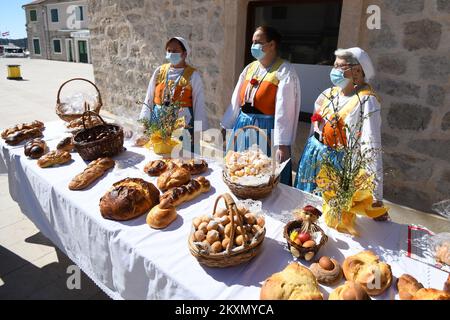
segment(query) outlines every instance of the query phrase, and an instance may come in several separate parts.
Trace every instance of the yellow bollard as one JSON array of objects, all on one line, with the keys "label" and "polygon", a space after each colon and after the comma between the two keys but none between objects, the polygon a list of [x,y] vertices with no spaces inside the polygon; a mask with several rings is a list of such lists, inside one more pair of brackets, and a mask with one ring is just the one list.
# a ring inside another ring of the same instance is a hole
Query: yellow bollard
[{"label": "yellow bollard", "polygon": [[8,65],[8,75],[7,79],[10,80],[23,80],[23,78],[21,76],[21,74],[20,65]]}]

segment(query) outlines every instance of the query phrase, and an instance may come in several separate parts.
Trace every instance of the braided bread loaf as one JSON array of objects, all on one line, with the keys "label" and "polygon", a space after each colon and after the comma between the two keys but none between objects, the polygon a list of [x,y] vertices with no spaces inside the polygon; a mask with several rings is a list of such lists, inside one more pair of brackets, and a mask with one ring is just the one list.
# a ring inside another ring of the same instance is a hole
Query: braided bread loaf
[{"label": "braided bread loaf", "polygon": [[209,191],[211,187],[210,183],[205,177],[201,176],[199,178],[193,179],[187,184],[179,187],[173,188],[169,190],[160,196],[160,203],[159,207],[162,208],[176,207],[183,203],[191,200],[195,198],[201,194]]},{"label": "braided bread loaf", "polygon": [[98,179],[103,176],[106,171],[115,166],[115,162],[110,158],[100,158],[93,161],[86,167],[84,171],[73,178],[69,185],[69,190],[82,190],[86,188]]}]

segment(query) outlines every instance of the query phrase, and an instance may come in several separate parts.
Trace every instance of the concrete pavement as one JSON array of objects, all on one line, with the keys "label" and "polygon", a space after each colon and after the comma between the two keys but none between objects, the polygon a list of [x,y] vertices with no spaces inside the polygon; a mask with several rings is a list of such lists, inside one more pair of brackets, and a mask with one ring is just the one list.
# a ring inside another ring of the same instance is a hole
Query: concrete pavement
[{"label": "concrete pavement", "polygon": [[[108,299],[108,297],[85,276],[83,276],[81,290],[68,290],[66,284],[67,275],[66,268],[72,264],[66,256],[53,246],[21,212],[19,207],[9,196],[7,175],[0,175],[0,299]],[[0,58],[0,128],[8,127],[19,123],[36,120],[49,121],[60,119],[55,115],[56,95],[59,86],[66,80],[76,77],[82,77],[93,81],[93,70],[91,65],[43,60],[15,59],[8,59]],[[392,220],[399,223],[423,225],[435,232],[450,231],[450,222],[440,217],[389,203]],[[26,81],[15,81],[7,80],[7,64],[20,64],[23,77]],[[77,91],[94,92],[91,86],[77,82],[69,85],[64,89],[63,94],[68,95]],[[299,130],[305,130],[302,134],[307,135],[307,125],[302,125]]]}]

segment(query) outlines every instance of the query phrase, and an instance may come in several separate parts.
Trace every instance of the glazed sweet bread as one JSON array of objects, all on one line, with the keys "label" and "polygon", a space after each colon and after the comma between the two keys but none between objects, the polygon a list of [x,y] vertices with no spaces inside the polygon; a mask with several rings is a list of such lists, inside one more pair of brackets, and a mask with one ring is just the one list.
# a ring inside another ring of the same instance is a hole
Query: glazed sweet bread
[{"label": "glazed sweet bread", "polygon": [[163,208],[176,207],[183,203],[191,200],[195,198],[201,194],[209,191],[211,187],[210,183],[205,177],[201,176],[191,180],[188,184],[183,186],[170,189],[160,196],[160,207]]},{"label": "glazed sweet bread", "polygon": [[408,274],[404,274],[398,279],[397,283],[397,287],[399,294],[400,299],[403,300],[411,300],[416,293],[418,291],[423,288],[423,285],[416,280],[415,278]]},{"label": "glazed sweet bread", "polygon": [[412,298],[412,300],[450,300],[450,293],[440,290],[428,288],[422,288],[416,292]]},{"label": "glazed sweet bread", "polygon": [[162,159],[156,160],[150,162],[144,167],[144,171],[151,176],[159,176],[165,172],[177,168],[182,168],[188,171],[192,175],[197,175],[205,172],[208,168],[208,163],[204,160],[192,159],[188,160],[178,159]]},{"label": "glazed sweet bread", "polygon": [[444,285],[444,286],[443,290],[448,293],[450,293],[450,273]]},{"label": "glazed sweet bread", "polygon": [[172,222],[176,220],[177,216],[176,208],[174,207],[162,208],[158,205],[152,208],[148,214],[146,220],[147,224],[151,227],[155,229],[163,229],[170,225]]},{"label": "glazed sweet bread", "polygon": [[103,217],[107,219],[122,221],[130,220],[140,216],[148,212],[152,208],[159,203],[159,190],[151,183],[139,178],[127,178],[113,184],[112,188],[100,199],[100,211]]},{"label": "glazed sweet bread", "polygon": [[26,130],[17,131],[6,136],[5,141],[8,145],[14,146],[18,145],[24,141],[26,141],[32,139],[44,137],[41,129],[39,128],[35,128],[33,129],[24,129]]},{"label": "glazed sweet bread", "polygon": [[295,262],[290,264],[282,271],[274,274],[265,281],[261,289],[260,296],[260,300],[323,300],[323,296],[319,289],[316,279],[313,274],[309,269]]},{"label": "glazed sweet bread", "polygon": [[181,168],[177,168],[165,172],[157,178],[157,186],[161,191],[165,191],[171,188],[178,187],[183,185],[187,183],[191,180],[191,176],[189,172],[189,171],[186,170]]},{"label": "glazed sweet bread", "polygon": [[32,159],[38,159],[45,154],[48,150],[48,149],[47,145],[45,141],[39,138],[28,141],[25,145],[24,148],[24,154]]},{"label": "glazed sweet bread", "polygon": [[326,285],[332,285],[338,283],[342,279],[343,275],[342,269],[340,265],[337,260],[330,258],[326,257],[322,257],[318,263],[313,263],[310,268],[310,269],[318,281],[320,283]]},{"label": "glazed sweet bread", "polygon": [[10,128],[6,129],[1,132],[1,138],[5,139],[10,135],[20,131],[23,131],[33,129],[39,129],[41,132],[44,128],[44,123],[41,122],[36,120],[30,123],[26,123],[20,124]]},{"label": "glazed sweet bread", "polygon": [[71,154],[65,151],[63,151],[56,150],[50,152],[39,158],[38,163],[39,167],[43,168],[47,168],[53,166],[65,164],[71,160]]},{"label": "glazed sweet bread", "polygon": [[362,286],[370,296],[376,296],[380,295],[391,286],[392,280],[392,274],[390,265],[380,262],[379,258],[371,251],[364,251],[356,255],[346,258],[342,266],[345,277],[347,280],[356,282]]},{"label": "glazed sweet bread", "polygon": [[338,287],[330,293],[329,300],[371,300],[370,296],[367,293],[362,286],[355,282],[347,280],[345,284]]},{"label": "glazed sweet bread", "polygon": [[115,166],[115,162],[110,158],[100,158],[93,161],[86,167],[84,171],[73,178],[69,185],[69,190],[83,190],[89,186],[98,179],[104,175],[106,171]]},{"label": "glazed sweet bread", "polygon": [[57,148],[57,150],[71,152],[74,150],[74,145],[72,137],[66,137],[58,143]]}]

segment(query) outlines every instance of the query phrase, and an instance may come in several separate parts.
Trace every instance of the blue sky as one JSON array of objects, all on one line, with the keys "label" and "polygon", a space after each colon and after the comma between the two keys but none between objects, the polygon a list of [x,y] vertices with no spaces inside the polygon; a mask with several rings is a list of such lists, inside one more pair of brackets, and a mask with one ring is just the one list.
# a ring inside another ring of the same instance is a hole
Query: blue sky
[{"label": "blue sky", "polygon": [[22,9],[22,5],[32,2],[32,0],[0,0],[0,32],[4,32],[9,31],[11,35],[7,38],[14,39],[27,37],[25,25],[26,23],[25,10]]}]

